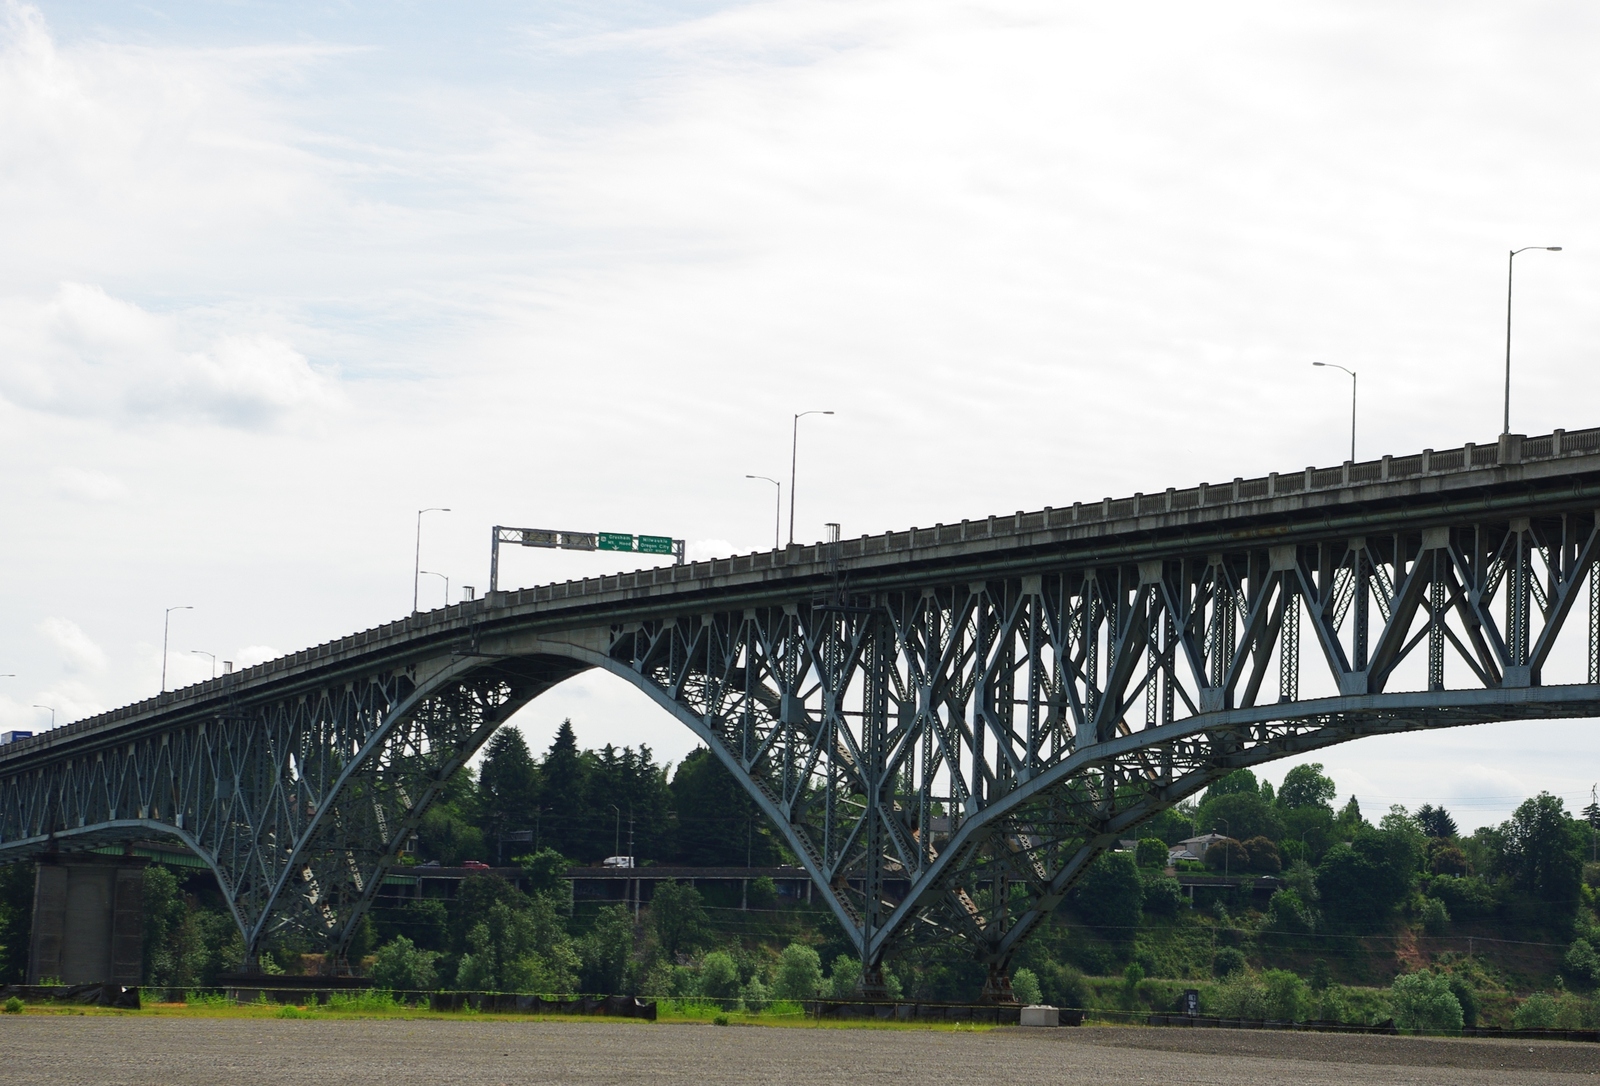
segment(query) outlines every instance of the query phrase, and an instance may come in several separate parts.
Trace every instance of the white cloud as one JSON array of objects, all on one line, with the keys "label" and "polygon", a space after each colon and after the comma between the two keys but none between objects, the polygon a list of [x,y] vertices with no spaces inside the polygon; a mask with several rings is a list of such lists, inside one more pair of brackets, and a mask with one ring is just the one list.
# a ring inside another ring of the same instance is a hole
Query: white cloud
[{"label": "white cloud", "polygon": [[722,539],[686,540],[685,551],[686,561],[702,561],[715,558],[722,558],[740,552],[732,542]]},{"label": "white cloud", "polygon": [[283,342],[266,335],[222,334],[193,347],[186,342],[198,338],[176,318],[151,313],[131,303],[112,298],[100,288],[67,282],[43,304],[16,298],[0,301],[0,348],[7,360],[0,368],[0,393],[18,405],[62,415],[158,421],[204,421],[250,427],[276,422],[296,411],[324,406],[332,399],[330,383],[311,368],[305,357]]},{"label": "white cloud", "polygon": [[48,641],[58,649],[68,670],[75,672],[99,672],[104,670],[107,664],[106,654],[75,622],[58,617],[50,617],[40,624],[38,628]]},{"label": "white cloud", "polygon": [[73,467],[58,467],[51,472],[50,481],[57,494],[92,504],[105,504],[121,502],[129,498],[129,490],[121,480],[111,475]]},{"label": "white cloud", "polygon": [[285,655],[284,651],[265,645],[254,644],[236,650],[233,659],[235,670],[239,670],[273,660]]}]

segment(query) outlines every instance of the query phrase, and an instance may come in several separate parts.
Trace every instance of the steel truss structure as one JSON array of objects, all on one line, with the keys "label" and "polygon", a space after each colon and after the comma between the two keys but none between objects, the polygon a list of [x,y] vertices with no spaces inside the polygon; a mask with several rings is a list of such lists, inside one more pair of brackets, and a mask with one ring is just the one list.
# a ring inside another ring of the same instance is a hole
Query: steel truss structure
[{"label": "steel truss structure", "polygon": [[1351,465],[1319,492],[1311,469],[1292,498],[1274,476],[1257,499],[1237,480],[1222,502],[1167,493],[1152,516],[1133,498],[1130,518],[1117,519],[1108,498],[1096,523],[1079,508],[936,529],[855,541],[502,594],[410,619],[0,750],[0,861],[163,834],[179,838],[212,865],[252,954],[285,932],[310,933],[341,953],[388,868],[449,776],[518,708],[554,684],[594,667],[633,683],[705,742],[762,807],[860,950],[868,992],[879,989],[884,954],[933,940],[962,940],[990,969],[989,995],[1007,999],[1009,958],[1063,900],[1088,863],[1142,821],[1232,771],[1364,736],[1504,720],[1600,715],[1600,430],[1546,439],[1550,464],[1536,472],[1502,445],[1488,465],[1466,455],[1405,485],[1390,484],[1390,458],[1369,491],[1351,482],[1366,465]]}]

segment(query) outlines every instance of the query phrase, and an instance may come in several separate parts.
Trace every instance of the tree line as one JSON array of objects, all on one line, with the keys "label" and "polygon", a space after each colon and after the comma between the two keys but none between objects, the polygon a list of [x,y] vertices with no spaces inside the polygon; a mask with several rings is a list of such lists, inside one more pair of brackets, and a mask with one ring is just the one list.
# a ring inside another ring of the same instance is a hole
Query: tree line
[{"label": "tree line", "polygon": [[452,779],[443,798],[425,816],[418,830],[414,860],[452,866],[468,860],[506,864],[519,855],[551,849],[577,863],[594,863],[610,855],[631,854],[641,863],[711,866],[768,866],[779,863],[785,854],[771,828],[731,774],[705,747],[693,751],[673,770],[657,764],[649,746],[580,750],[570,720],[564,720],[544,755],[536,759],[519,730],[502,727],[490,741],[476,773],[464,769]]}]

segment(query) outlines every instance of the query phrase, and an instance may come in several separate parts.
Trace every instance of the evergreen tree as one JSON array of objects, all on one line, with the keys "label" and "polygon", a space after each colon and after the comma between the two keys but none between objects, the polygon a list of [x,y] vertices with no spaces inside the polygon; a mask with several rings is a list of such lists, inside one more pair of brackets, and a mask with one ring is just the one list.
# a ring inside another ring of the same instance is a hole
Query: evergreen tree
[{"label": "evergreen tree", "polygon": [[671,785],[672,799],[678,813],[679,833],[678,857],[680,862],[704,866],[769,866],[777,863],[780,853],[763,816],[729,772],[709,750],[701,748],[689,754],[679,766]]},{"label": "evergreen tree", "polygon": [[1456,823],[1446,809],[1441,806],[1436,807],[1430,804],[1425,804],[1418,809],[1413,817],[1422,828],[1424,833],[1431,838],[1452,839],[1456,837],[1459,831]]},{"label": "evergreen tree", "polygon": [[502,836],[509,832],[533,830],[539,795],[538,771],[522,733],[517,728],[502,726],[491,739],[479,773],[478,802],[484,817],[483,829],[494,849],[497,863],[503,863],[507,857]]},{"label": "evergreen tree", "polygon": [[541,786],[540,804],[543,808],[540,829],[541,843],[569,857],[585,859],[597,858],[589,846],[589,841],[595,838],[592,813],[588,805],[587,767],[578,750],[576,738],[570,719],[564,719],[540,767]]}]

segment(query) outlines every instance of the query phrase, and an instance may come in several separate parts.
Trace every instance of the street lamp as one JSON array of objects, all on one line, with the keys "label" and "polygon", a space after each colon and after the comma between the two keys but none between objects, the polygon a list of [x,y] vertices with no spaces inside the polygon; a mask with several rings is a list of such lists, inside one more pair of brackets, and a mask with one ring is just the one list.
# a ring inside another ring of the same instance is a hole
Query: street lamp
[{"label": "street lamp", "polygon": [[56,711],[53,707],[36,703],[31,707],[47,709],[51,714],[51,728],[55,728]]},{"label": "street lamp", "polygon": [[1321,362],[1313,362],[1312,365],[1316,367],[1325,367],[1338,369],[1349,374],[1352,378],[1351,438],[1350,460],[1354,462],[1356,458],[1356,411],[1357,377],[1356,372],[1340,365]]},{"label": "street lamp", "polygon": [[779,548],[781,520],[781,484],[778,480],[762,475],[756,475],[746,474],[745,479],[762,480],[772,483],[776,489],[775,504],[774,551]]},{"label": "street lamp", "polygon": [[1512,292],[1514,261],[1515,256],[1524,251],[1535,250],[1558,252],[1563,248],[1559,246],[1528,246],[1518,249],[1509,251],[1508,262],[1507,328],[1506,335],[1505,385],[1504,402],[1503,434],[1510,434],[1509,411],[1511,362]]},{"label": "street lamp", "polygon": [[620,808],[615,804],[608,804],[616,814],[616,819],[614,835],[614,856],[620,856]]},{"label": "street lamp", "polygon": [[417,517],[416,542],[414,569],[414,583],[413,614],[418,612],[418,595],[420,579],[420,536],[423,514],[430,511],[451,512],[448,507],[429,507],[418,510]]},{"label": "street lamp", "polygon": [[420,574],[425,575],[440,576],[444,583],[444,590],[445,594],[444,598],[446,608],[449,604],[449,579],[446,575],[432,571],[419,571]]},{"label": "street lamp", "polygon": [[190,650],[191,654],[196,654],[208,656],[212,664],[212,679],[216,679],[216,674],[217,656],[213,653],[208,652],[204,650]]},{"label": "street lamp", "polygon": [[834,415],[832,410],[810,410],[794,414],[793,419],[792,446],[791,455],[791,493],[789,535],[788,542],[793,545],[794,539],[795,495],[797,447],[798,423],[799,419],[811,414]]},{"label": "street lamp", "polygon": [[195,609],[189,605],[180,605],[167,608],[164,618],[163,651],[161,677],[161,694],[166,692],[166,680],[168,657],[168,638],[170,626],[170,616],[173,611],[181,609]]}]

